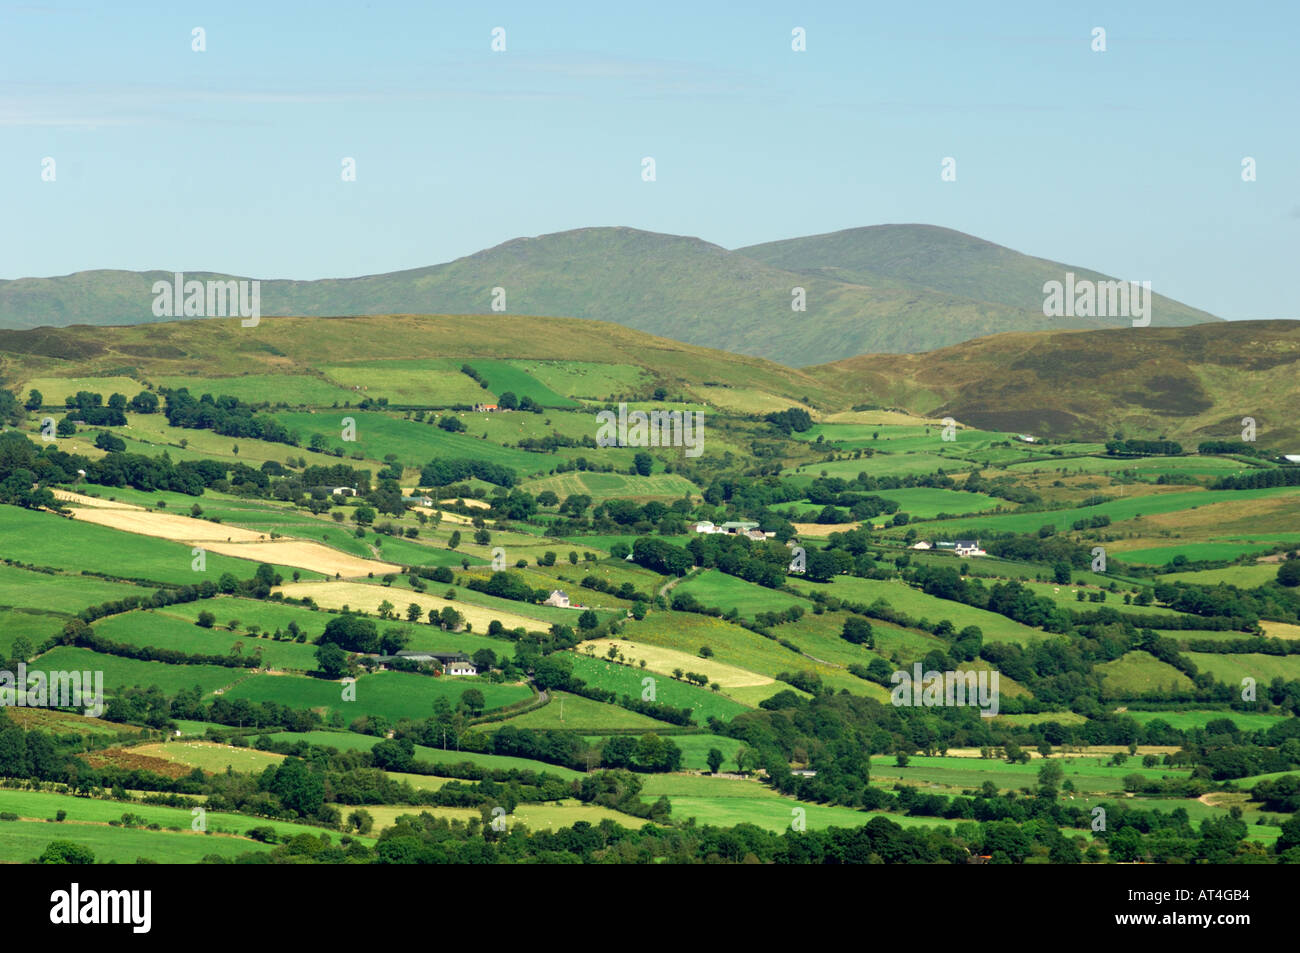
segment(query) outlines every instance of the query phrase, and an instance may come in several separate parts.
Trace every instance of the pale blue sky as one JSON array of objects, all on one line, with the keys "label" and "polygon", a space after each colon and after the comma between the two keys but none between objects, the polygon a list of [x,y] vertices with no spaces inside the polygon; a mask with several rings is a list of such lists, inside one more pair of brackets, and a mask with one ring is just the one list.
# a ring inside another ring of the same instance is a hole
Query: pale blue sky
[{"label": "pale blue sky", "polygon": [[[1297,6],[1288,2],[1242,6],[1202,2],[1081,3],[755,3],[743,14],[709,3],[591,4],[295,3],[34,3],[0,5],[0,278],[61,274],[91,268],[209,269],[266,278],[349,276],[436,264],[516,237],[591,225],[623,225],[700,237],[728,247],[870,224],[917,221],[955,228],[1030,253],[1153,283],[1154,290],[1226,317],[1300,317],[1289,283],[1300,247]],[[1258,182],[1241,181],[1242,156],[1258,160]],[[357,159],[357,182],[339,181],[344,156]],[[944,156],[957,159],[957,182],[939,181]],[[656,158],[658,181],[641,181],[641,157]],[[490,51],[491,29],[505,27],[507,52]],[[191,51],[191,28],[206,29],[207,53]],[[796,25],[807,29],[807,53],[789,48]],[[1107,52],[1089,49],[1096,25],[1107,29]],[[57,181],[41,182],[41,159],[56,159]]]}]

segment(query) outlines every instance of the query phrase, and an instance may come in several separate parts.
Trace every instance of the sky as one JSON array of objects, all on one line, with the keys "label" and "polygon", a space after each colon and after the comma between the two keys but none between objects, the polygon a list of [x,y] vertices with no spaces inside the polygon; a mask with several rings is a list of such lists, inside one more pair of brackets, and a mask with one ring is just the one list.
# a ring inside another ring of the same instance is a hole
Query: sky
[{"label": "sky", "polygon": [[[0,279],[105,268],[219,271],[260,278],[352,277],[436,264],[519,237],[588,226],[617,225],[695,236],[728,247],[883,223],[926,223],[957,229],[1026,253],[1112,274],[1226,318],[1297,318],[1300,311],[1289,286],[1300,247],[1300,131],[1296,106],[1300,4],[1276,2],[1245,6],[1208,2],[1078,3],[745,3],[594,3],[150,3],[0,3]],[[1256,181],[1243,181],[1244,158],[1254,159]],[[655,181],[642,178],[645,157],[655,159]],[[948,157],[955,159],[955,182],[940,177]],[[356,181],[343,181],[343,162],[355,160]],[[806,50],[792,50],[794,29],[804,30]],[[495,28],[503,29],[505,50],[492,50]],[[1105,51],[1095,50],[1094,29],[1105,30]]]}]

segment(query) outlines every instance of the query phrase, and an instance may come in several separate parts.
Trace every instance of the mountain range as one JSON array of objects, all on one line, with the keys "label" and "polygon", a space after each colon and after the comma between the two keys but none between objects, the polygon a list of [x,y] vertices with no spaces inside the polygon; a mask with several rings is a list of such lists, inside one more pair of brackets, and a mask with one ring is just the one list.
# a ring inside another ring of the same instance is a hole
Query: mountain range
[{"label": "mountain range", "polygon": [[[947,228],[916,224],[873,226],[728,250],[700,239],[617,227],[584,228],[511,241],[444,264],[371,276],[303,281],[261,278],[261,313],[270,316],[344,316],[390,314],[486,314],[499,323],[512,315],[563,316],[606,321],[687,343],[770,359],[794,367],[828,362],[863,354],[922,352],[997,333],[1068,329],[1099,329],[1130,324],[1129,318],[1048,317],[1043,314],[1044,282],[1064,280],[1067,272],[1097,282],[1111,279],[1090,269],[1036,258]],[[23,329],[47,326],[137,324],[168,319],[153,315],[153,283],[172,280],[172,272],[97,270],[56,277],[0,280],[0,329]],[[1172,327],[1219,321],[1215,316],[1157,294],[1153,296],[1153,326]],[[204,281],[259,277],[188,271],[185,278]],[[504,290],[504,312],[492,312],[495,288]],[[806,310],[792,309],[795,288],[803,288]]]}]

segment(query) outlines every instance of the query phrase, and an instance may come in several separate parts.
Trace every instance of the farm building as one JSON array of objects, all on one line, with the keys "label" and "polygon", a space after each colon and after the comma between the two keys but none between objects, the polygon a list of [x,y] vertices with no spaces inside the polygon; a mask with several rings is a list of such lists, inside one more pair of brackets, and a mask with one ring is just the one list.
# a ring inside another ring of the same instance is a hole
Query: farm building
[{"label": "farm building", "polygon": [[730,521],[722,523],[718,531],[733,535],[741,535],[745,534],[749,531],[758,529],[759,524],[755,522],[739,521]]},{"label": "farm building", "polygon": [[467,654],[461,653],[433,653],[446,675],[461,676],[477,676],[477,670]]},{"label": "farm building", "polygon": [[702,534],[712,534],[719,531],[713,522],[706,520],[701,520],[693,524],[694,532]]},{"label": "farm building", "polygon": [[499,410],[499,406],[496,404],[479,403],[474,405],[474,412],[495,412]]},{"label": "farm building", "polygon": [[[443,653],[424,651],[399,651],[395,657],[415,662],[430,663],[436,662],[446,675],[477,675],[477,670],[469,656],[463,653]],[[388,657],[381,657],[381,662]]]},{"label": "farm building", "polygon": [[959,540],[953,545],[958,556],[983,556],[988,554],[984,550],[980,548],[978,540]]},{"label": "farm building", "polygon": [[932,547],[928,541],[921,540],[914,543],[910,548],[916,550],[930,550]]},{"label": "farm building", "polygon": [[552,591],[543,604],[556,607],[567,608],[571,607],[571,601],[567,594],[563,591],[558,589]]}]

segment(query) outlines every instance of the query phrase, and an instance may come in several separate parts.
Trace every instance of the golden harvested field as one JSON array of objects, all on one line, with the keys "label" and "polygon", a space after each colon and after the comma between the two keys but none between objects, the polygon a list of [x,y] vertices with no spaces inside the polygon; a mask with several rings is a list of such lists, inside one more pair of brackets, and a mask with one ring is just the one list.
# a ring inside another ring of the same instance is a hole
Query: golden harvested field
[{"label": "golden harvested field", "polygon": [[855,529],[861,524],[855,523],[837,524],[797,523],[792,523],[798,536],[803,536],[817,538],[827,537],[833,533],[850,531]]},{"label": "golden harvested field", "polygon": [[187,543],[203,543],[221,541],[232,543],[254,542],[267,539],[267,535],[243,528],[172,514],[138,508],[110,508],[95,506],[76,510],[75,519],[123,531]]},{"label": "golden harvested field", "polygon": [[82,495],[74,492],[61,490],[52,490],[53,495],[57,500],[82,506],[86,506],[104,509],[119,509],[142,510],[145,508],[133,504]]},{"label": "golden harvested field", "polygon": [[[1126,521],[1120,524],[1126,531],[1135,527],[1150,533],[1155,530],[1165,529],[1179,533],[1183,540],[1218,537],[1238,533],[1248,536],[1270,526],[1284,529],[1300,523],[1300,495],[1287,494],[1236,501],[1229,500],[1195,508],[1145,516],[1139,521]],[[1169,539],[1155,537],[1162,541],[1155,545],[1168,544]],[[1170,487],[1174,491],[1186,488]]]},{"label": "golden harvested field", "polygon": [[353,609],[375,612],[383,601],[389,601],[402,615],[410,603],[417,603],[425,614],[431,609],[440,610],[450,606],[463,615],[473,626],[475,632],[485,632],[490,622],[495,619],[508,629],[519,627],[534,631],[546,629],[549,624],[538,619],[496,609],[483,607],[404,589],[396,590],[387,587],[354,582],[294,582],[277,588],[287,597],[299,598],[308,597],[324,608],[341,609],[345,604]]},{"label": "golden harvested field", "polygon": [[210,551],[233,557],[311,570],[330,576],[354,577],[401,571],[400,565],[356,557],[315,542],[290,538],[272,540],[264,533],[225,524],[62,492],[58,498],[84,506],[74,511],[74,518],[113,529],[190,544],[197,544]]},{"label": "golden harvested field", "polygon": [[1300,639],[1300,625],[1291,624],[1273,621],[1261,621],[1260,624],[1268,637],[1283,639]]},{"label": "golden harvested field", "polygon": [[343,577],[367,576],[370,572],[378,575],[401,572],[402,566],[375,560],[367,560],[332,549],[322,544],[285,538],[273,541],[237,543],[206,543],[206,548],[214,552],[239,558],[307,569],[331,576],[337,574]]},{"label": "golden harvested field", "polygon": [[800,402],[777,396],[767,392],[754,389],[725,387],[713,385],[701,384],[691,387],[691,393],[707,405],[740,413],[759,415],[775,411],[781,411],[793,406],[808,410],[813,409]]},{"label": "golden harvested field", "polygon": [[669,675],[677,668],[685,672],[697,672],[708,676],[711,682],[716,682],[724,689],[772,685],[775,679],[748,670],[706,659],[677,650],[616,639],[596,639],[581,643],[575,650],[585,654],[588,647],[594,648],[596,657],[604,657],[609,645],[616,645],[627,661],[635,665],[644,658],[648,671]]}]

